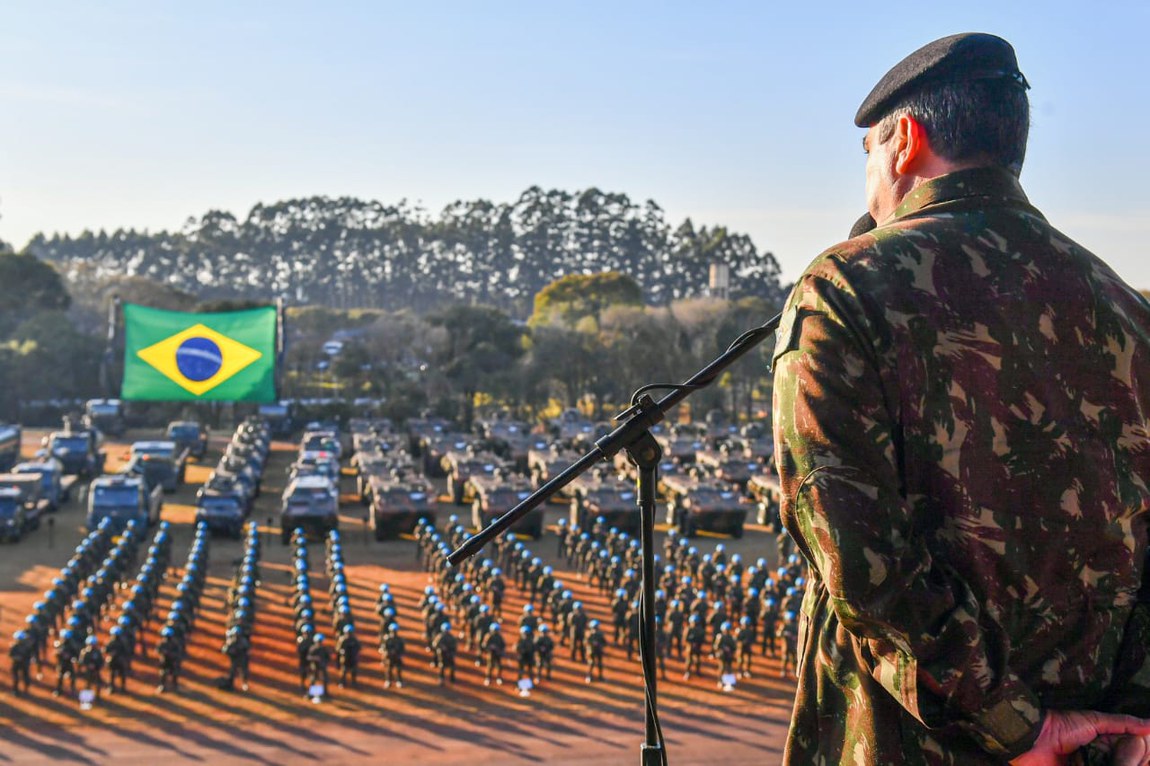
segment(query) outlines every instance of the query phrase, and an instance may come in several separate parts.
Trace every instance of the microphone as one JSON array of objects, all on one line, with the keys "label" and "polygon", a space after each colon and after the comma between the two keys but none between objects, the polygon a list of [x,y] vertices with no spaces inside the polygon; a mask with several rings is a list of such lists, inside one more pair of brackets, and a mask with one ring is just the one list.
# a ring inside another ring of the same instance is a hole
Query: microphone
[{"label": "microphone", "polygon": [[856,221],[850,230],[849,238],[855,238],[871,231],[876,227],[876,222],[870,214],[866,213]]}]

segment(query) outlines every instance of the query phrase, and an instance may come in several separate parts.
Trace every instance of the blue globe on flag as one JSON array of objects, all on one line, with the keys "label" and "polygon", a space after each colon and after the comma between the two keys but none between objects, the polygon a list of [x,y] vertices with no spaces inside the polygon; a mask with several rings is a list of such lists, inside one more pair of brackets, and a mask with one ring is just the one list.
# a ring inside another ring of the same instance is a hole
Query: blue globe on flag
[{"label": "blue globe on flag", "polygon": [[180,373],[189,380],[197,382],[208,380],[218,373],[223,363],[222,353],[218,345],[212,340],[202,337],[192,337],[184,340],[176,350],[176,364]]}]

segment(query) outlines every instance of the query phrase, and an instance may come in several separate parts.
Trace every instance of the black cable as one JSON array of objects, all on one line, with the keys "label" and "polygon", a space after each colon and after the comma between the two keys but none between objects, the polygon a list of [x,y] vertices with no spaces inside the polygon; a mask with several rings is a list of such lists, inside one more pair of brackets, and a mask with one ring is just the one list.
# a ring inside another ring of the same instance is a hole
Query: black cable
[{"label": "black cable", "polygon": [[645,393],[652,390],[669,390],[692,391],[698,390],[705,387],[701,385],[679,384],[647,384],[635,390],[632,395],[631,404],[633,406],[637,405],[640,397]]},{"label": "black cable", "polygon": [[[649,384],[636,389],[631,398],[631,405],[635,406],[638,402],[639,397],[646,392],[654,390],[667,390],[691,392],[705,388],[712,382],[713,377],[709,377],[696,384]],[[757,345],[764,337],[774,332],[773,327],[764,326],[751,329],[738,336],[728,347],[726,351],[729,352],[741,345],[753,342],[752,345]]]}]

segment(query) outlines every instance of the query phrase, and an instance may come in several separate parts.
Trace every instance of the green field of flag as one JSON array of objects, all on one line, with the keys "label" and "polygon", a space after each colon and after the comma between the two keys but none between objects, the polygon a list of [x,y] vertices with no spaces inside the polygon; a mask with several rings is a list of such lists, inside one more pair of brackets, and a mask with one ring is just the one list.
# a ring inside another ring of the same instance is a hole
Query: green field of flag
[{"label": "green field of flag", "polygon": [[275,362],[277,310],[274,306],[239,311],[201,314],[161,310],[126,303],[123,307],[125,347],[123,383],[121,397],[126,400],[176,401],[187,400],[242,401],[270,402],[275,400]]}]

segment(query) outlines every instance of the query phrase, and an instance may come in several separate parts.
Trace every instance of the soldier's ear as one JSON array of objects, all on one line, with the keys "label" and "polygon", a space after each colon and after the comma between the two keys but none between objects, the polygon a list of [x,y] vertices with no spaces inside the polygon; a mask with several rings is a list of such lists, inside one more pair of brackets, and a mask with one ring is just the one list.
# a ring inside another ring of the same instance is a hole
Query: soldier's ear
[{"label": "soldier's ear", "polygon": [[893,155],[896,172],[901,175],[913,174],[929,153],[929,142],[925,131],[920,122],[910,115],[904,115],[899,118],[892,140],[895,142]]}]

